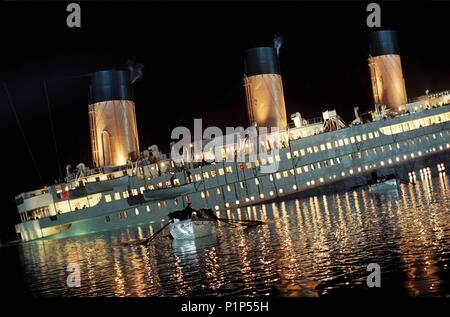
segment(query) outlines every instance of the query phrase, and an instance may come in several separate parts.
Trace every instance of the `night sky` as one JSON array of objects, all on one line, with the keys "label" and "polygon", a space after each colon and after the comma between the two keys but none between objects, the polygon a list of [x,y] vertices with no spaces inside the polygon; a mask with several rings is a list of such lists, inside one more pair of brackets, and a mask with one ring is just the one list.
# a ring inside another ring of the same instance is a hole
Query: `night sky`
[{"label": "night sky", "polygon": [[[325,109],[336,109],[347,123],[353,121],[353,106],[359,106],[362,112],[370,110],[373,104],[367,60],[368,54],[368,29],[366,25],[366,3],[177,3],[82,3],[82,29],[70,29],[66,27],[65,3],[13,3],[0,4],[0,79],[8,88],[44,183],[49,184],[59,177],[43,85],[46,79],[62,169],[67,165],[82,162],[92,165],[87,109],[88,83],[83,75],[98,70],[124,67],[129,59],[145,66],[144,79],[135,84],[136,109],[141,150],[155,143],[164,151],[168,151],[171,129],[180,125],[192,127],[194,118],[202,118],[205,125],[228,126],[247,126],[248,120],[242,83],[244,50],[256,46],[271,46],[274,35],[278,32],[283,39],[280,57],[288,116],[299,110],[305,118],[318,117]],[[396,29],[399,33],[399,42],[408,97],[422,95],[426,89],[437,91],[450,89],[450,54],[447,48],[450,5],[446,3],[383,3],[382,8],[382,27]],[[18,219],[13,197],[21,192],[36,189],[43,185],[34,167],[2,86],[0,93],[3,171],[1,234],[4,241],[14,236],[13,225]]]}]

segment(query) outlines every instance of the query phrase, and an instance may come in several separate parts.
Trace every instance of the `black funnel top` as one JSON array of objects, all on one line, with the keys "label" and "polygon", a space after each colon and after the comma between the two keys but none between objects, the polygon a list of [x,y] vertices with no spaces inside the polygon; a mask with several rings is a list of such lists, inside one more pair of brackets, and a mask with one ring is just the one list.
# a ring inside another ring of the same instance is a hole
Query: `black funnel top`
[{"label": "black funnel top", "polygon": [[278,57],[275,48],[271,47],[260,47],[256,48],[249,49],[245,51],[245,74],[249,77],[254,75],[263,74],[280,74],[280,67]]},{"label": "black funnel top", "polygon": [[133,100],[133,95],[130,77],[130,74],[128,70],[116,70],[107,70],[95,72],[90,75],[90,103],[113,100]]},{"label": "black funnel top", "polygon": [[370,41],[369,45],[370,51],[370,55],[374,57],[377,56],[391,54],[399,54],[399,51],[397,37],[397,32],[392,30],[381,30],[379,31],[375,31],[370,34]]}]

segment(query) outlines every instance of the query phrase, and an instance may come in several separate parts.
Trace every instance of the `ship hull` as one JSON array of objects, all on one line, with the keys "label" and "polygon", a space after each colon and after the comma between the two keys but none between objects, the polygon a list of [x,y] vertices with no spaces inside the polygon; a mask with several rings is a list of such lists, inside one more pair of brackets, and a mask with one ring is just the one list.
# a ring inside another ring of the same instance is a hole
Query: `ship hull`
[{"label": "ship hull", "polygon": [[[113,190],[104,192],[99,202],[89,208],[67,212],[42,219],[23,222],[15,226],[22,240],[32,240],[42,238],[58,238],[145,225],[157,230],[168,220],[168,213],[184,208],[189,202],[194,209],[209,208],[221,212],[276,201],[346,191],[367,186],[372,172],[376,171],[378,176],[397,174],[402,182],[412,181],[424,174],[431,174],[445,173],[445,167],[450,166],[450,121],[430,125],[406,132],[393,134],[384,134],[380,132],[378,137],[367,137],[367,141],[346,144],[330,150],[314,151],[303,156],[296,156],[297,149],[307,149],[319,144],[323,145],[336,140],[350,140],[352,136],[368,134],[368,131],[383,131],[387,123],[391,125],[444,113],[450,117],[450,106],[443,107],[426,111],[362,125],[291,141],[290,146],[279,150],[280,160],[278,170],[270,174],[264,174],[253,166],[248,168],[245,163],[231,162],[222,162],[190,169],[196,190],[190,193],[183,193],[152,201],[146,201],[143,194],[136,193],[133,199],[115,199],[129,189],[130,184],[136,187],[136,192],[148,183],[155,186],[159,183],[169,181],[171,176],[163,176],[140,183],[138,179],[134,179],[125,186],[119,186]],[[42,231],[52,227],[65,225],[70,224],[68,229],[50,236],[45,236]],[[174,176],[183,182],[185,175],[178,173]],[[334,160],[334,164],[323,164],[331,160]],[[69,200],[55,202],[55,206]]]}]

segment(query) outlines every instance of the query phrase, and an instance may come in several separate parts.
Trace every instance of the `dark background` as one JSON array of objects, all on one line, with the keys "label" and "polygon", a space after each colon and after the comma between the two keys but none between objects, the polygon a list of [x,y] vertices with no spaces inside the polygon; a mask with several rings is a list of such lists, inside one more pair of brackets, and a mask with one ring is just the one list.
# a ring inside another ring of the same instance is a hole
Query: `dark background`
[{"label": "dark background", "polygon": [[[18,221],[14,200],[14,195],[52,183],[59,175],[43,84],[47,80],[52,115],[63,173],[65,165],[83,162],[92,165],[87,108],[88,84],[83,75],[97,70],[124,67],[128,59],[145,65],[144,79],[135,84],[136,109],[141,150],[155,143],[164,151],[168,151],[171,129],[180,125],[192,127],[194,118],[202,118],[205,126],[247,126],[248,121],[242,83],[244,50],[250,47],[272,45],[273,34],[280,33],[284,41],[280,55],[287,110],[288,115],[299,110],[305,118],[320,116],[325,109],[336,109],[346,122],[353,121],[353,106],[359,106],[362,112],[370,110],[373,104],[367,60],[368,53],[367,3],[290,2],[286,3],[173,3],[82,3],[82,29],[66,28],[66,3],[15,3],[9,2],[0,4],[0,80],[7,85],[42,179],[34,167],[3,88],[0,92],[0,124],[2,128],[2,190],[0,228],[3,241],[15,238],[13,225]],[[398,29],[404,74],[409,98],[424,94],[425,90],[437,91],[450,89],[450,55],[447,45],[449,38],[449,3],[391,2],[382,4],[382,27]]]}]

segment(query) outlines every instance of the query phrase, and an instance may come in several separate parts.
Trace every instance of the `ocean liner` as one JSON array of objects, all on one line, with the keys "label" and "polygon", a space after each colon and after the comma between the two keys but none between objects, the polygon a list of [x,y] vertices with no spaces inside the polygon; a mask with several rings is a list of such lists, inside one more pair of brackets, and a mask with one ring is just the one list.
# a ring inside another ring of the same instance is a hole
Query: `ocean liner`
[{"label": "ocean liner", "polygon": [[[139,148],[136,117],[130,75],[127,70],[108,70],[90,74],[90,94],[89,113],[93,162],[92,169],[81,163],[73,170],[68,166],[65,181],[36,190],[23,193],[15,197],[21,222],[15,226],[18,238],[24,241],[46,238],[60,238],[136,226],[144,224],[156,229],[168,221],[168,213],[184,208],[189,203],[195,208],[210,208],[218,212],[235,210],[292,196],[296,197],[346,190],[366,185],[374,171],[379,175],[398,174],[413,182],[419,174],[428,175],[432,169],[444,174],[449,157],[450,141],[450,95],[448,91],[426,95],[408,101],[395,31],[384,30],[370,33],[370,55],[368,61],[375,105],[374,110],[362,116],[355,107],[355,120],[347,126],[334,110],[326,110],[319,119],[305,120],[298,112],[290,116],[290,123],[286,114],[281,74],[277,50],[272,47],[260,47],[247,50],[245,56],[244,86],[251,127],[277,127],[277,131],[258,145],[258,151],[267,155],[251,155],[249,142],[224,142],[220,151],[200,153],[200,160],[190,153],[183,160],[175,160],[172,155],[162,154],[155,145],[141,152]],[[277,168],[273,170],[263,168],[274,163]],[[236,160],[237,154],[245,159]]]}]

